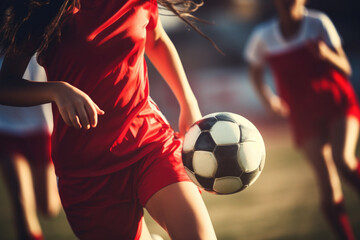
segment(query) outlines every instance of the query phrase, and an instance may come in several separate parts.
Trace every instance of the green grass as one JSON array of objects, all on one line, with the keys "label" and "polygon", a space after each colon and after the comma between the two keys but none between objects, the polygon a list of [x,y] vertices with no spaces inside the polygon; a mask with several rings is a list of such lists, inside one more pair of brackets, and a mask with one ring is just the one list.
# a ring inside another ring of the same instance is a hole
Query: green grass
[{"label": "green grass", "polygon": [[[236,240],[240,239],[255,240],[274,239],[278,240],[323,239],[330,240],[335,238],[323,218],[318,208],[318,196],[317,187],[313,173],[300,153],[291,146],[291,141],[285,127],[279,129],[273,128],[272,130],[260,129],[264,137],[267,147],[267,157],[264,171],[258,180],[249,188],[239,193],[233,195],[221,196],[203,193],[204,200],[207,206],[217,234],[220,240]],[[15,231],[12,218],[10,201],[1,176],[0,177],[0,239],[15,239]],[[41,218],[41,222],[43,227],[46,239],[53,240],[76,239],[71,231],[63,211],[57,218],[49,220]],[[348,186],[344,185],[344,191],[346,204],[352,224],[358,238],[360,238],[360,206],[358,197]],[[164,231],[146,214],[146,218],[150,231],[162,235],[165,239],[169,239]]]}]

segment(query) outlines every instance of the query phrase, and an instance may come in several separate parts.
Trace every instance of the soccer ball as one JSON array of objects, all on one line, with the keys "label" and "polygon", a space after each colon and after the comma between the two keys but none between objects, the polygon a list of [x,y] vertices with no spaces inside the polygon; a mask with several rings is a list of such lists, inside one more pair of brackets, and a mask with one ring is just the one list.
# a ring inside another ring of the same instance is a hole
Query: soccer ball
[{"label": "soccer ball", "polygon": [[261,135],[255,126],[247,119],[237,114],[226,112],[220,112],[207,115],[192,125],[185,135],[182,154],[182,158],[185,169],[191,180],[199,187],[209,192],[217,194],[232,194],[244,190],[256,181],[263,169],[265,162],[265,146]]}]

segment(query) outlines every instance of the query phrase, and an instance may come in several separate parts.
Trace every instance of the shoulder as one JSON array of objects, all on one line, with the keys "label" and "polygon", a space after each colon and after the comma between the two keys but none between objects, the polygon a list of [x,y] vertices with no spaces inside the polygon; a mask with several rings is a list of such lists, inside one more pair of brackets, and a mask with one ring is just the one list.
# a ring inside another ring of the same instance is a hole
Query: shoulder
[{"label": "shoulder", "polygon": [[271,19],[262,23],[261,23],[254,28],[252,35],[257,37],[266,39],[269,35],[273,34],[275,28],[277,23],[277,20],[275,19]]},{"label": "shoulder", "polygon": [[328,16],[324,13],[320,11],[312,9],[308,9],[306,10],[306,14],[305,16],[311,23],[319,25],[325,28],[327,28],[333,25],[332,22]]}]

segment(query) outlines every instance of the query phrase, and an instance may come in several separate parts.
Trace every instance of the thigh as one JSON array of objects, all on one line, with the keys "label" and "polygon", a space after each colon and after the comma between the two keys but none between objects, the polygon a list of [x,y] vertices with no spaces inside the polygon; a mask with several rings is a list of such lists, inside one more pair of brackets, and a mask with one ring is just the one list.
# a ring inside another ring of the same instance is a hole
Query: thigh
[{"label": "thigh", "polygon": [[290,124],[294,141],[297,146],[303,148],[303,144],[309,144],[309,141],[315,148],[314,144],[323,144],[328,138],[328,126],[326,122],[323,117],[314,116],[310,113],[307,115],[299,115],[290,117]]},{"label": "thigh", "polygon": [[76,236],[80,239],[92,240],[105,239],[138,239],[141,234],[141,228],[143,215],[143,211],[142,207],[136,198],[136,192],[133,186],[133,175],[128,171],[120,171],[115,173],[103,176],[86,178],[59,178],[59,190],[62,203],[69,222]]},{"label": "thigh", "polygon": [[40,209],[44,214],[50,215],[56,215],[59,210],[60,205],[56,183],[56,177],[54,167],[51,158],[51,136],[46,132],[40,132],[24,138],[24,146],[26,149],[27,154],[29,163],[31,165],[33,176],[37,202]]},{"label": "thigh", "polygon": [[144,205],[150,214],[169,234],[172,239],[203,239],[210,240],[216,238],[210,218],[204,203],[200,195],[198,188],[192,183],[187,174],[182,163],[181,154],[181,145],[179,145],[177,140],[170,143],[161,151],[156,153],[154,152],[140,165],[138,175],[138,194],[140,202]]},{"label": "thigh", "polygon": [[198,188],[191,182],[179,182],[167,186],[161,189],[150,198],[146,204],[146,208],[150,214],[169,234],[172,239],[205,239],[207,240],[216,239],[215,233],[208,213],[204,203],[200,195]]}]

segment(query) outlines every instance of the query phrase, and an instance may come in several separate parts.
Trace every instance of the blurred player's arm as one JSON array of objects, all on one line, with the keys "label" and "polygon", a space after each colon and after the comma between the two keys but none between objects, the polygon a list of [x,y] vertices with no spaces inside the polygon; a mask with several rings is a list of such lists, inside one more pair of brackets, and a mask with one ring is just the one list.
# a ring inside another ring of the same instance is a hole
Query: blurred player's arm
[{"label": "blurred player's arm", "polygon": [[282,116],[287,116],[289,111],[287,106],[281,98],[274,93],[271,89],[268,84],[265,83],[264,72],[264,67],[261,65],[254,64],[250,64],[250,78],[253,85],[257,94],[258,94],[263,104],[269,112]]},{"label": "blurred player's arm", "polygon": [[351,66],[345,53],[342,47],[340,46],[337,47],[333,49],[328,46],[324,41],[320,40],[310,45],[315,55],[316,55],[321,59],[328,62],[340,71],[347,76],[350,76],[352,72]]},{"label": "blurred player's arm", "polygon": [[319,39],[314,41],[311,45],[313,49],[315,54],[320,58],[332,65],[340,71],[347,76],[350,76],[352,72],[350,64],[344,51],[342,46],[342,42],[340,36],[337,31],[334,25],[330,19],[326,14],[320,14],[320,22],[322,29],[320,33]]},{"label": "blurred player's arm", "polygon": [[146,55],[162,76],[169,86],[176,97],[180,105],[180,113],[179,126],[180,134],[185,134],[186,130],[197,120],[201,118],[201,114],[198,105],[197,101],[191,88],[188,81],[177,51],[162,26],[159,18],[155,29],[149,30],[147,31],[146,50]]},{"label": "blurred player's arm", "polygon": [[97,114],[103,114],[103,112],[85,93],[65,82],[39,82],[23,79],[23,75],[31,58],[35,54],[35,50],[29,50],[32,48],[22,48],[27,50],[19,51],[10,55],[5,55],[0,72],[0,104],[15,106],[32,106],[55,101],[64,120],[69,126],[73,126],[77,128],[90,128],[90,124],[94,128],[97,124]]}]

